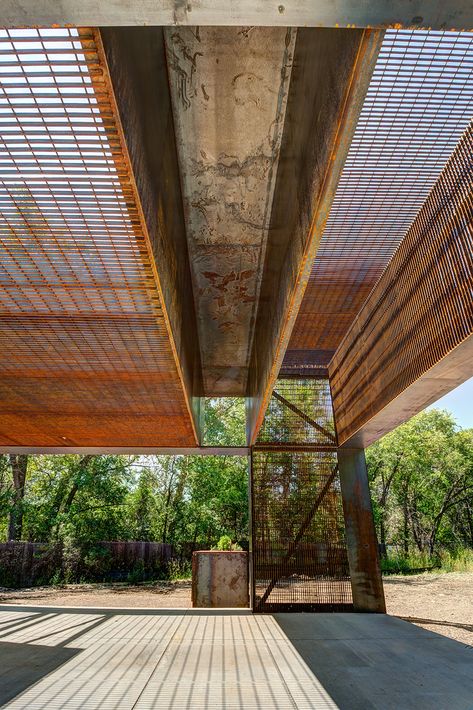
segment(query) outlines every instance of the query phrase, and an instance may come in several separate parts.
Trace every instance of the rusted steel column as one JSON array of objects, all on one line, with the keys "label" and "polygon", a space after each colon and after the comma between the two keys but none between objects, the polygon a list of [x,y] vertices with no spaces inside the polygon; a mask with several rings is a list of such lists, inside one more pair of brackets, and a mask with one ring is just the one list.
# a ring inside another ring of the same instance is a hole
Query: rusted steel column
[{"label": "rusted steel column", "polygon": [[346,533],[353,601],[355,611],[385,613],[386,609],[380,567],[377,541],[370,495],[364,449],[339,449],[338,454],[340,478]]}]

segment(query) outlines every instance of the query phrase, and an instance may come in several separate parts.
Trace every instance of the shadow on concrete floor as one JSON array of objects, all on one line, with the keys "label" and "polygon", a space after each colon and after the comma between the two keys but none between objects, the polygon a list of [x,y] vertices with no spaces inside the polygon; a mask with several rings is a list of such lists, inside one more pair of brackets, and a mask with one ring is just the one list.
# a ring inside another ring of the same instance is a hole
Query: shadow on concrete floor
[{"label": "shadow on concrete floor", "polygon": [[[323,615],[303,615],[275,614],[276,620],[291,643],[340,710],[455,710],[473,710],[473,647],[410,624],[399,618],[386,615],[351,614]],[[414,619],[418,622],[441,623],[422,619]],[[471,628],[470,624],[461,627]]]},{"label": "shadow on concrete floor", "polygon": [[17,710],[83,710],[201,710],[227,708],[246,710],[285,710],[291,708],[325,710],[473,710],[473,648],[388,615],[343,613],[254,615],[247,610],[141,610],[26,608],[0,606],[0,703]]},{"label": "shadow on concrete floor", "polygon": [[3,705],[75,656],[80,651],[76,649],[53,646],[34,645],[19,643],[0,642],[0,656],[1,660],[0,681],[0,705]]}]

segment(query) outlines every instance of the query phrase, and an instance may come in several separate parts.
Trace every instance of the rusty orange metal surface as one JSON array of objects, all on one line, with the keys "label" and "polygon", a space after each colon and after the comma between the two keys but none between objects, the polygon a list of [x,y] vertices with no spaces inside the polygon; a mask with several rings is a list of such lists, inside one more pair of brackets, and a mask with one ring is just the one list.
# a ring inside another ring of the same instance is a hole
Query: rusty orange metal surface
[{"label": "rusty orange metal surface", "polygon": [[464,135],[384,273],[361,310],[336,353],[329,367],[337,431],[340,445],[366,446],[416,413],[445,393],[473,375],[473,250],[473,123]]},{"label": "rusty orange metal surface", "polygon": [[249,606],[248,561],[248,553],[243,551],[202,550],[204,551],[194,551],[192,557],[192,607],[215,608],[244,608]]},{"label": "rusty orange metal surface", "polygon": [[473,35],[469,33],[447,33],[427,31],[388,30],[385,35],[373,75],[317,254],[288,346],[288,352],[309,351],[332,356],[386,267],[429,193],[473,115]]},{"label": "rusty orange metal surface", "polygon": [[115,107],[112,89],[94,30],[61,29],[3,31],[0,37],[2,102],[2,159],[0,168],[1,260],[0,321],[0,446],[194,446],[196,440],[157,277]]}]

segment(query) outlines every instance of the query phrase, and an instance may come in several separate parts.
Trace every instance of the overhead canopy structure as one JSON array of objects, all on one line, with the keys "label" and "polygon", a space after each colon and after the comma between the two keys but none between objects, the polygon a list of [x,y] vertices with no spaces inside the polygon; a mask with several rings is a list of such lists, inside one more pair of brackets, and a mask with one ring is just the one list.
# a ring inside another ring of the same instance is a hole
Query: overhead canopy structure
[{"label": "overhead canopy structure", "polygon": [[[279,373],[304,372],[336,377],[344,348],[393,256],[410,232],[473,116],[473,34],[467,31],[443,31],[443,27],[469,28],[473,23],[467,4],[429,4],[409,19],[404,2],[364,12],[347,1],[340,10],[345,20],[333,22],[331,6],[319,3],[320,18],[308,4],[278,6],[279,22],[267,22],[242,3],[221,22],[214,4],[188,5],[183,18],[172,3],[145,5],[131,22],[132,3],[114,6],[115,22],[106,22],[111,6],[61,5],[60,12],[46,1],[37,8],[4,4],[4,23],[13,26],[0,32],[0,213],[1,217],[0,444],[1,448],[147,450],[161,447],[187,449],[200,445],[202,397],[247,396],[249,444],[255,442]],[[376,414],[375,439],[394,425],[394,419],[379,420],[379,413],[365,407],[362,422],[354,398],[350,416],[363,429]],[[404,416],[412,414],[445,390],[445,384],[417,397]],[[451,387],[473,373],[464,365],[446,379]],[[370,29],[394,24],[396,12],[400,25],[440,29]],[[149,13],[161,16],[160,26],[141,27]],[[335,405],[335,424],[342,444],[342,412]],[[204,26],[186,26],[194,10]],[[60,28],[60,24],[79,23],[88,27]],[[337,24],[359,25],[362,29],[330,27]],[[397,287],[394,272],[386,289]]]}]

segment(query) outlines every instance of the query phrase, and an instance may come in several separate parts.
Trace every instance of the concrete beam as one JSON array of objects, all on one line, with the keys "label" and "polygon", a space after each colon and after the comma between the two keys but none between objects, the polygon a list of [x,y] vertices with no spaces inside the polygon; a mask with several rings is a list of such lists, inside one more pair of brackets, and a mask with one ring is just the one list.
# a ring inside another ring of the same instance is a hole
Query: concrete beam
[{"label": "concrete beam", "polygon": [[297,31],[284,28],[262,28],[208,27],[186,28],[165,28],[166,50],[182,188],[185,221],[201,355],[204,392],[208,396],[245,396],[249,362],[275,184],[295,42]]},{"label": "concrete beam", "polygon": [[160,25],[220,25],[338,27],[420,27],[436,29],[471,29],[473,25],[473,4],[468,0],[457,0],[446,2],[439,0],[379,0],[375,2],[361,2],[357,0],[342,0],[335,2],[328,0],[276,0],[186,0],[100,0],[20,0],[2,0],[0,16],[1,24],[7,26],[49,25],[104,26]]},{"label": "concrete beam", "polygon": [[248,383],[249,411],[249,440],[254,443],[278,375],[334,197],[336,189],[383,38],[383,32],[366,30],[298,29],[289,94],[269,231],[264,272],[257,315]]},{"label": "concrete beam", "polygon": [[384,273],[371,293],[335,354],[329,366],[336,427],[340,445],[348,448],[368,445],[414,415],[458,385],[473,376],[473,300],[472,295],[473,273],[472,247],[473,239],[473,124],[470,125]]}]

